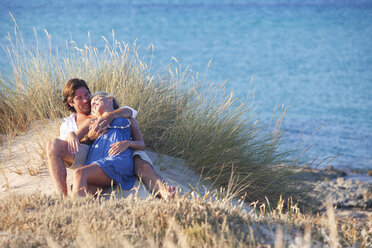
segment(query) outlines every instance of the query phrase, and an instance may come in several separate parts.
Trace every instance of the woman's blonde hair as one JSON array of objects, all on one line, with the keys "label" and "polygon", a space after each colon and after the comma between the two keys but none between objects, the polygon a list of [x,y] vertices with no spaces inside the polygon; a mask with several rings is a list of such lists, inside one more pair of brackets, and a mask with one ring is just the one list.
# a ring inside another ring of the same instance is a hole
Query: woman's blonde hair
[{"label": "woman's blonde hair", "polygon": [[100,96],[102,96],[106,98],[112,98],[113,100],[113,108],[116,109],[120,108],[120,106],[115,96],[106,92],[102,91],[98,91],[100,92],[96,92],[92,97],[92,98],[99,95]]}]

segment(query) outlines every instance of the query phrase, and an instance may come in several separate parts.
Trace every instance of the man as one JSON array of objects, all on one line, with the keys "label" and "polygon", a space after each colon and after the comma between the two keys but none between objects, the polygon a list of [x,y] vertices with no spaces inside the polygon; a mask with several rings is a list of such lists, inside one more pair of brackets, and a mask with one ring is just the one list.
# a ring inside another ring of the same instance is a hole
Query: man
[{"label": "man", "polygon": [[[108,114],[96,122],[93,129],[89,131],[90,136],[86,137],[79,137],[78,128],[85,122],[91,120],[91,104],[90,106],[91,95],[90,91],[85,81],[81,79],[74,78],[67,81],[63,89],[63,102],[68,109],[72,113],[69,117],[65,118],[65,122],[61,126],[60,138],[51,140],[47,146],[48,166],[49,172],[57,190],[66,196],[67,194],[67,187],[66,182],[67,172],[66,168],[75,168],[84,164],[88,146],[81,145],[79,140],[89,139],[91,135],[96,137],[105,132],[112,120],[119,117],[129,118],[136,115],[137,111],[128,107],[120,108]],[[149,191],[157,193],[161,197],[166,198],[170,195],[174,195],[175,187],[169,187],[164,190],[162,177],[156,174],[152,167],[151,161],[143,151],[133,151],[134,169],[134,173],[141,178],[143,182]]]}]

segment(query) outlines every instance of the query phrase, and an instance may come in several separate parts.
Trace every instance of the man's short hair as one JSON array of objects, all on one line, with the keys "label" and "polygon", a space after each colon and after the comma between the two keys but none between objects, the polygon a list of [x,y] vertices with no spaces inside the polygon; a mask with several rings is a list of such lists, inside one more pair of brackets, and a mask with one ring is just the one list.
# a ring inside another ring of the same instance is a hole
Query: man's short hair
[{"label": "man's short hair", "polygon": [[77,78],[73,78],[73,79],[68,80],[65,84],[63,88],[62,94],[63,98],[63,103],[70,112],[76,112],[75,108],[69,105],[68,100],[73,100],[74,94],[76,90],[82,87],[85,87],[89,92],[90,94],[90,91],[88,87],[86,82],[82,79]]}]

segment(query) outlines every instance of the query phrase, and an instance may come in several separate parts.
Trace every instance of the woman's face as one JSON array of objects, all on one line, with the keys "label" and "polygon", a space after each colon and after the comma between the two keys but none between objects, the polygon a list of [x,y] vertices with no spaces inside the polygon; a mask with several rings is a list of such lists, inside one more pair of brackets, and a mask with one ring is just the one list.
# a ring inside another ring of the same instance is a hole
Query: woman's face
[{"label": "woman's face", "polygon": [[98,114],[102,114],[106,109],[109,105],[110,101],[110,99],[105,97],[101,95],[96,95],[98,96],[94,96],[91,101],[91,109],[92,113],[96,115]]}]

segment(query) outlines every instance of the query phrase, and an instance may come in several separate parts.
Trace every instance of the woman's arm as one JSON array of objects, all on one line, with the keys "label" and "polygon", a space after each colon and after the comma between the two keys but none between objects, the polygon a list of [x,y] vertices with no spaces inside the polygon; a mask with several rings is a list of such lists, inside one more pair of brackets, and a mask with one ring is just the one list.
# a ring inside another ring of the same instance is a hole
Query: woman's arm
[{"label": "woman's arm", "polygon": [[138,124],[134,118],[130,118],[131,126],[131,131],[132,141],[131,139],[132,144],[130,147],[136,150],[144,150],[145,148],[145,144],[139,127]]},{"label": "woman's arm", "polygon": [[112,144],[110,149],[107,153],[111,156],[113,156],[121,153],[129,148],[131,148],[137,150],[144,150],[145,148],[145,143],[144,143],[142,135],[139,128],[138,124],[134,118],[130,118],[131,124],[131,128],[132,140],[128,140],[116,142],[117,143]]}]

